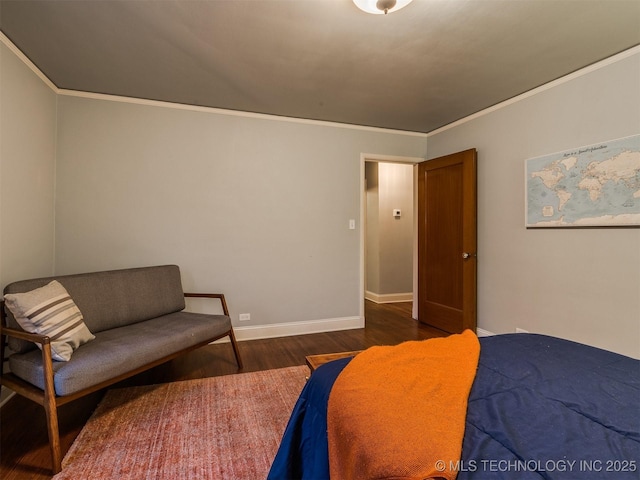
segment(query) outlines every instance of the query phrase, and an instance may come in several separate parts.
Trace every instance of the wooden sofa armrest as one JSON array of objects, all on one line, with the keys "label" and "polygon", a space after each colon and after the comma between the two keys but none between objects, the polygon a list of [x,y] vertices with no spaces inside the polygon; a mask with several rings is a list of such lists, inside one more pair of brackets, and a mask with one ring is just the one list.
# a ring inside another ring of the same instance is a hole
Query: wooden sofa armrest
[{"label": "wooden sofa armrest", "polygon": [[[6,337],[12,337],[42,345],[41,346],[44,375],[44,384],[45,400],[52,401],[55,397],[53,381],[53,372],[51,348],[51,340],[48,336],[39,334],[31,333],[6,326],[7,322],[5,308],[5,303],[3,299],[0,303],[0,336],[2,360],[4,364],[5,358],[5,349]],[[3,373],[1,368],[0,375]]]},{"label": "wooden sofa armrest", "polygon": [[222,305],[224,315],[229,316],[229,312],[224,295],[225,294],[213,293],[189,293],[185,292],[184,295],[185,297],[196,298],[210,298],[219,299]]},{"label": "wooden sofa armrest", "polygon": [[44,345],[50,345],[50,337],[44,335],[26,332],[26,331],[8,327],[5,309],[5,303],[3,299],[0,303],[0,340],[2,353],[1,358],[4,363],[5,356],[6,337],[12,337],[31,342],[42,345],[43,349],[43,356],[45,348],[51,348]]},{"label": "wooden sofa armrest", "polygon": [[1,329],[1,334],[4,335],[43,345],[46,343],[50,343],[50,338],[44,335],[37,334],[2,326]]},{"label": "wooden sofa armrest", "polygon": [[[221,303],[223,310],[224,315],[230,316],[226,301],[224,294],[214,293],[190,293],[184,292],[184,297],[197,298],[210,298],[219,299]],[[232,346],[234,353],[239,369],[243,369],[243,364],[240,355],[237,343],[232,326],[229,331],[229,336]]]}]

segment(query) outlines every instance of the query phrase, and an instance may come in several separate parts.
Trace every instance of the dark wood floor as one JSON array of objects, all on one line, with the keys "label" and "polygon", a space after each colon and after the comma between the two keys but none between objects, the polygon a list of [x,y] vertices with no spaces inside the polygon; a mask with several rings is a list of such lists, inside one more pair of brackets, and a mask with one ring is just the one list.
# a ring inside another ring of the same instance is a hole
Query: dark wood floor
[{"label": "dark wood floor", "polygon": [[[420,324],[411,318],[411,303],[375,304],[367,301],[365,308],[366,327],[362,329],[240,342],[240,349],[244,364],[243,372],[263,370],[304,364],[306,355],[365,349],[375,345],[393,345],[408,340],[423,339],[447,335],[442,331]],[[0,478],[5,480],[16,479],[50,479],[50,459],[44,412],[41,406],[19,396],[13,396],[2,408],[0,414]],[[123,382],[116,386],[141,385],[239,373],[229,343],[206,346]],[[102,397],[104,392],[97,393],[63,406],[59,410],[59,419],[63,456],[69,448]]]}]

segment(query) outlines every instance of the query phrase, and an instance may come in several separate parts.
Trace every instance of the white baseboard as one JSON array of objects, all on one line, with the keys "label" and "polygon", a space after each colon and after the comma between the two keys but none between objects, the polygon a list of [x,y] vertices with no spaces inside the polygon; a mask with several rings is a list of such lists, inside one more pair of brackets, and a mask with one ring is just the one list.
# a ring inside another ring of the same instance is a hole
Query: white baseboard
[{"label": "white baseboard", "polygon": [[406,293],[388,294],[377,294],[373,292],[367,291],[365,293],[365,299],[366,299],[378,304],[388,303],[405,302],[413,301],[413,292]]},{"label": "white baseboard", "polygon": [[[234,327],[235,336],[238,341],[263,339],[299,335],[365,328],[365,318],[357,317],[344,317],[339,318],[274,324],[240,327]],[[476,328],[476,333],[478,337],[483,337],[496,335],[495,333],[481,328]],[[229,337],[226,337],[213,343],[222,343],[229,342]]]},{"label": "white baseboard", "polygon": [[0,408],[2,408],[15,394],[15,392],[5,387],[0,387]]},{"label": "white baseboard", "polygon": [[[4,386],[0,386],[0,409],[15,395],[14,391]],[[8,362],[4,363],[3,373],[9,373],[10,371],[8,366]]]},{"label": "white baseboard", "polygon": [[253,340],[307,334],[346,330],[361,328],[365,327],[364,318],[360,317],[345,317],[339,318],[273,324],[261,325],[258,326],[234,327],[234,332],[237,340]]},{"label": "white baseboard", "polygon": [[483,337],[492,336],[496,335],[496,334],[487,330],[480,328],[476,328],[476,333],[478,337]]},{"label": "white baseboard", "polygon": [[[255,340],[299,335],[364,328],[365,324],[364,318],[360,317],[344,317],[339,318],[282,323],[253,326],[234,326],[234,333],[237,341]],[[228,336],[211,343],[226,343],[231,341]]]}]

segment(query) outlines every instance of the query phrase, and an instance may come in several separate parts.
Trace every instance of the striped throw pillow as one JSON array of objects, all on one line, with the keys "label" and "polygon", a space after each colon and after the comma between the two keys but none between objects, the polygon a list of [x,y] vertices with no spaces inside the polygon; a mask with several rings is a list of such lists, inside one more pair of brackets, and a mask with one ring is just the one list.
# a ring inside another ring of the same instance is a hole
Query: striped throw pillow
[{"label": "striped throw pillow", "polygon": [[52,358],[59,361],[68,361],[71,357],[73,351],[81,345],[95,338],[84,323],[82,314],[64,287],[58,281],[54,280],[49,284],[25,293],[6,294],[4,298],[6,304],[18,323],[25,331],[48,336],[51,340]]}]

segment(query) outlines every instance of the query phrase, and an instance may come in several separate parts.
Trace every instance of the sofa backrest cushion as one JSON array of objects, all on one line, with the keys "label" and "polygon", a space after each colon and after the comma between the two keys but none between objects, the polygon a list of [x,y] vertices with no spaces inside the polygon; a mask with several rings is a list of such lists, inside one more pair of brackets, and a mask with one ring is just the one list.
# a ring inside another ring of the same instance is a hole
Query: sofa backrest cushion
[{"label": "sofa backrest cushion", "polygon": [[[55,279],[63,285],[82,313],[86,326],[93,333],[123,326],[183,310],[185,306],[179,267],[175,265],[157,266],[49,277],[15,282],[5,286],[4,293],[23,293],[43,286]],[[11,350],[20,352],[34,348],[34,344],[9,337],[9,346]],[[14,328],[20,328],[11,313],[6,308],[9,325]]]}]

